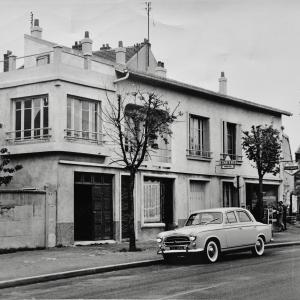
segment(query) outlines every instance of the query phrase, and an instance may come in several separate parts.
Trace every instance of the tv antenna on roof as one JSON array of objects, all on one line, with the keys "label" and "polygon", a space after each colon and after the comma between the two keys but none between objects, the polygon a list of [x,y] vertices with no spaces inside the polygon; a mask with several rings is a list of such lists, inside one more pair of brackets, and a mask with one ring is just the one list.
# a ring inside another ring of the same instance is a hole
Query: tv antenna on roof
[{"label": "tv antenna on roof", "polygon": [[30,12],[30,19],[31,27],[33,27],[33,12]]},{"label": "tv antenna on roof", "polygon": [[146,7],[147,8],[145,8],[147,12],[147,17],[148,25],[147,30],[148,28],[147,33],[148,31],[148,37],[147,35],[148,42],[150,42],[149,29],[149,22],[150,16],[151,6],[151,2],[147,1],[146,3],[145,1]]}]

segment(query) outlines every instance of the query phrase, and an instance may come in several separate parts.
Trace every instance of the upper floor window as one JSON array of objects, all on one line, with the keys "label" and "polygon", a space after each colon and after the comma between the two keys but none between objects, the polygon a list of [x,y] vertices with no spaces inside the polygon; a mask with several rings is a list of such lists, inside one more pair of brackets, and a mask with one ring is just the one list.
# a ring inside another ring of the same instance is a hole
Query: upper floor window
[{"label": "upper floor window", "polygon": [[188,155],[200,157],[205,158],[209,158],[211,157],[211,153],[209,151],[209,119],[207,118],[202,117],[194,115],[190,115],[189,118],[189,148],[187,152]]},{"label": "upper floor window", "polygon": [[241,131],[241,125],[233,123],[223,121],[222,124],[223,137],[222,140],[223,145],[222,146],[222,150],[221,159],[225,159],[228,155],[229,156],[231,160],[241,161],[242,159],[241,146],[241,139],[240,135]]},{"label": "upper floor window", "polygon": [[[14,139],[16,140],[30,139],[34,138],[36,139],[49,137],[49,132],[48,105],[48,96],[39,96],[35,97],[30,97],[26,98],[18,99],[14,101],[14,108],[15,124]],[[11,136],[10,139],[13,139]]]},{"label": "upper floor window", "polygon": [[[135,104],[128,104],[125,109],[125,116],[124,120],[125,124],[125,151],[130,152],[136,152],[140,151],[142,145],[145,141],[146,134],[145,133],[145,127],[144,125],[145,119],[139,111],[142,107]],[[171,142],[166,129],[161,130],[166,132],[155,132],[147,135],[147,152],[145,157],[145,161],[149,161],[161,163],[171,163]],[[157,111],[158,114],[163,112]]]},{"label": "upper floor window", "polygon": [[37,66],[48,64],[50,63],[50,55],[48,54],[44,55],[42,55],[37,57],[36,60]]},{"label": "upper floor window", "polygon": [[100,142],[102,134],[100,132],[100,102],[68,95],[67,102],[67,122],[66,137],[70,138],[95,141]]}]

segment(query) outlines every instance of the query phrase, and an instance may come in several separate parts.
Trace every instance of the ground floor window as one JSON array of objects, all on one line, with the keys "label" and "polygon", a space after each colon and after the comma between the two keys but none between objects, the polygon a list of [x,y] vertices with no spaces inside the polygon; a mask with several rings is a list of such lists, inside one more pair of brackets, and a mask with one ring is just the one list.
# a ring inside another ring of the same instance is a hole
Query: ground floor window
[{"label": "ground floor window", "polygon": [[170,229],[173,224],[173,180],[169,179],[149,178],[144,180],[144,194],[143,213],[144,223],[165,223],[166,229]]},{"label": "ground floor window", "polygon": [[161,222],[161,211],[160,190],[160,183],[155,181],[151,181],[149,182],[145,182],[144,185],[144,222],[146,223]]},{"label": "ground floor window", "polygon": [[234,187],[233,182],[223,182],[223,206],[226,207],[237,207],[239,206],[238,195],[238,190]]}]

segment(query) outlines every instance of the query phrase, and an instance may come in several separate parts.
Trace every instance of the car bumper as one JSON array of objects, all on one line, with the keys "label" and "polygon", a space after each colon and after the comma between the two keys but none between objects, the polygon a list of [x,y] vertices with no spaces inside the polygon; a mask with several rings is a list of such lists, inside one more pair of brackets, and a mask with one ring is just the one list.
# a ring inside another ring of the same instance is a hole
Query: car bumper
[{"label": "car bumper", "polygon": [[157,251],[157,254],[180,254],[197,253],[202,252],[205,250],[201,248],[194,249],[190,249],[188,248],[181,250],[176,250],[162,249],[162,248]]}]

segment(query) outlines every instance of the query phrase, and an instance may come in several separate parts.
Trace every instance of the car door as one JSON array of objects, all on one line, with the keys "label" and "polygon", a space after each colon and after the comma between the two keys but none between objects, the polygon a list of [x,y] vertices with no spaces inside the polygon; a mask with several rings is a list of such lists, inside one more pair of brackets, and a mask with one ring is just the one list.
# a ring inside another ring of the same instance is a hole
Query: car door
[{"label": "car door", "polygon": [[237,210],[236,212],[241,230],[242,233],[240,239],[241,245],[248,245],[255,244],[256,240],[256,229],[255,225],[253,221],[246,211],[242,210]]},{"label": "car door", "polygon": [[227,243],[227,247],[230,248],[236,247],[240,246],[241,234],[241,229],[237,219],[237,217],[234,211],[229,211],[225,213],[225,222],[224,227]]}]

